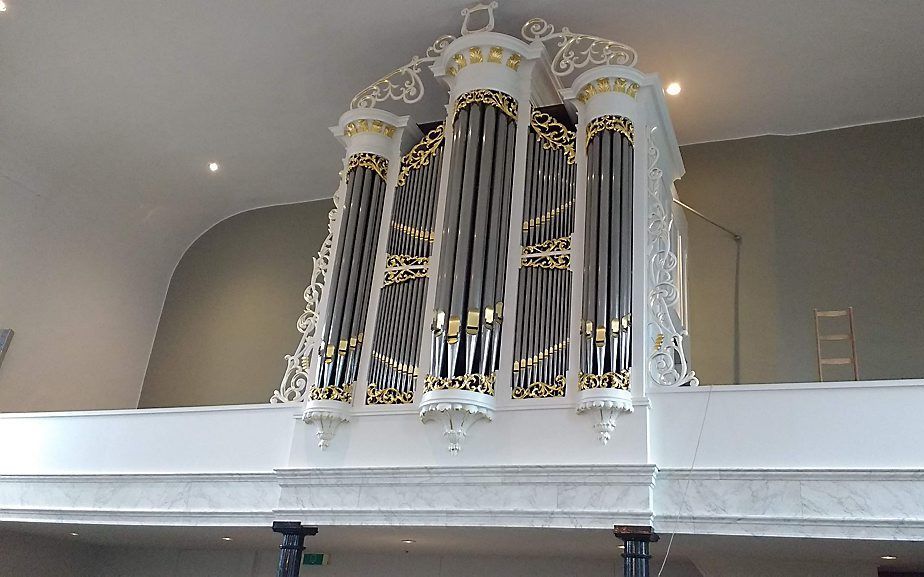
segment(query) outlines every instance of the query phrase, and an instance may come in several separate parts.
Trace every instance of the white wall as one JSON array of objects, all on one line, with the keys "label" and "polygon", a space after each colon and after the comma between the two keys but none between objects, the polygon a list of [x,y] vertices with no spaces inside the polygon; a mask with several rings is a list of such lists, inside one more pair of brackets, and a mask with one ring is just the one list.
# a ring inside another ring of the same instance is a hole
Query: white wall
[{"label": "white wall", "polygon": [[71,190],[51,189],[27,170],[14,172],[7,165],[10,161],[8,154],[0,159],[0,327],[15,329],[14,339],[0,370],[0,412],[124,408],[137,406],[140,389],[170,274],[175,258],[145,224],[131,223],[118,219],[108,203],[85,203]]},{"label": "white wall", "polygon": [[287,465],[295,426],[307,433],[307,427],[301,424],[299,406],[266,404],[234,407],[108,411],[57,414],[41,413],[0,416],[0,475],[26,474],[186,473],[267,472]]},{"label": "white wall", "polygon": [[873,469],[924,468],[924,452],[909,449],[924,436],[924,420],[920,417],[924,403],[924,380],[897,381],[721,386],[677,389],[652,394],[652,424],[651,437],[653,461],[661,468],[691,468],[694,459],[697,468],[843,468]]}]

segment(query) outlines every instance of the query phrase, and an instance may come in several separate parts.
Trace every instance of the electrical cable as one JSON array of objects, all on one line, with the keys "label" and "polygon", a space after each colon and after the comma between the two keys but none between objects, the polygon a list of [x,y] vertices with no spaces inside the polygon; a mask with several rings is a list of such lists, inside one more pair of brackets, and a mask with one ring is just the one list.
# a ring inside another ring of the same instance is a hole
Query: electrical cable
[{"label": "electrical cable", "polygon": [[[690,473],[694,470],[700,447],[707,418],[713,387],[710,386],[708,391],[701,423],[689,471]],[[671,532],[664,558],[656,577],[661,577],[663,571],[667,563],[676,532]],[[688,476],[686,484],[683,491],[680,505],[678,509],[678,516],[681,514],[685,505],[687,494],[692,478]]]}]

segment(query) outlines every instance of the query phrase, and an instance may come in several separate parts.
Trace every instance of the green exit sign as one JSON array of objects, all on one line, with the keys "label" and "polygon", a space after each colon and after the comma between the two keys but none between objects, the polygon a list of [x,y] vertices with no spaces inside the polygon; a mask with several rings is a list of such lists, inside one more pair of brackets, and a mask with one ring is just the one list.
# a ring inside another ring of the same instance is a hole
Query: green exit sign
[{"label": "green exit sign", "polygon": [[327,565],[329,562],[329,555],[325,554],[313,553],[307,553],[303,555],[302,562],[302,566],[313,565]]}]

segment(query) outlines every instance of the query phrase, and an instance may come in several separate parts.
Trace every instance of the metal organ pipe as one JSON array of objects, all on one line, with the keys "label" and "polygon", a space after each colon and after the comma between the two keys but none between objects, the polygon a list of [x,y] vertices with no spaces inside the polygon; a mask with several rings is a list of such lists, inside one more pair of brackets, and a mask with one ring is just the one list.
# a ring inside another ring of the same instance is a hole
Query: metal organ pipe
[{"label": "metal organ pipe", "polygon": [[452,123],[453,137],[436,300],[434,313],[432,362],[426,390],[460,389],[490,395],[494,395],[494,376],[498,366],[503,300],[516,123],[512,116],[517,105],[508,95],[487,91],[477,91],[462,97]]},{"label": "metal organ pipe", "polygon": [[443,146],[443,127],[439,126],[427,134],[403,159],[397,187],[386,249],[386,265],[380,306],[378,313],[366,394],[366,404],[405,404],[413,402],[414,389],[419,371],[418,362],[420,338],[430,254],[434,235],[432,231]]},{"label": "metal organ pipe", "polygon": [[568,209],[574,199],[574,133],[542,110],[535,110],[532,115],[526,154],[526,174],[516,335],[514,341],[512,397],[517,399],[557,397],[565,396],[568,350],[568,317],[570,313],[571,255],[571,236],[574,228],[573,215]]},{"label": "metal organ pipe", "polygon": [[384,178],[388,163],[385,159],[368,153],[361,153],[351,156],[347,169],[347,181],[348,199],[338,241],[340,249],[337,254],[330,287],[333,300],[324,330],[325,344],[321,351],[323,363],[318,374],[318,385],[311,390],[311,397],[317,400],[335,400],[349,403],[352,398],[352,389],[362,345],[365,317],[364,313],[368,306],[372,269],[386,185]]},{"label": "metal organ pipe", "polygon": [[587,156],[587,185],[585,253],[585,266],[582,344],[581,388],[611,388],[628,390],[631,361],[632,214],[633,190],[633,136],[631,123],[624,117],[610,116],[595,119],[588,131]]}]

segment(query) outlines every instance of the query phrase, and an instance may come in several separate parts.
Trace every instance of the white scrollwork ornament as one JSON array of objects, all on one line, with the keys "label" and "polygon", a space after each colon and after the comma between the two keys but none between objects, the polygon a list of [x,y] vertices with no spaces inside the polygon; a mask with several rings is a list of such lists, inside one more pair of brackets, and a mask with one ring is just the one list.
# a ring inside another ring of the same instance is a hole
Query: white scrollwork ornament
[{"label": "white scrollwork ornament", "polygon": [[[467,35],[482,32],[488,32],[493,30],[495,22],[494,15],[494,10],[499,6],[495,0],[487,4],[479,3],[464,9],[460,12],[464,17],[461,33],[463,35]],[[473,30],[469,28],[470,15],[483,11],[488,11],[488,22],[481,28]]]},{"label": "white scrollwork ornament", "polygon": [[700,383],[689,366],[682,341],[689,335],[676,310],[681,295],[677,287],[677,272],[678,258],[671,244],[671,230],[674,215],[670,209],[670,193],[664,190],[661,169],[657,166],[660,154],[653,138],[649,138],[648,161],[648,188],[650,208],[648,222],[648,270],[651,287],[648,298],[650,312],[649,333],[653,337],[652,348],[648,361],[649,374],[657,385],[673,387],[684,385],[696,386]]},{"label": "white scrollwork ornament", "polygon": [[616,41],[589,35],[572,33],[566,26],[557,32],[551,24],[540,18],[533,18],[525,23],[521,31],[521,36],[529,42],[545,43],[551,40],[557,40],[557,51],[552,59],[551,68],[553,74],[559,77],[568,76],[576,70],[584,68],[590,65],[611,64],[634,67],[638,59],[636,51],[630,46]]},{"label": "white scrollwork ornament", "polygon": [[413,56],[408,63],[394,70],[355,95],[351,102],[351,109],[366,108],[374,108],[377,103],[389,100],[413,104],[421,100],[424,95],[424,87],[420,73],[422,64],[435,62],[446,48],[455,38],[449,34],[440,37],[428,48],[424,57]]},{"label": "white scrollwork ornament", "polygon": [[321,342],[321,336],[316,334],[318,326],[318,308],[323,292],[330,263],[333,234],[336,227],[343,200],[343,186],[340,186],[334,196],[334,207],[329,213],[328,234],[321,247],[318,254],[313,260],[313,266],[308,285],[304,292],[305,308],[297,321],[297,327],[302,336],[293,354],[285,356],[287,366],[280,387],[273,392],[270,403],[298,403],[304,401],[308,388],[310,362],[316,355]]}]

